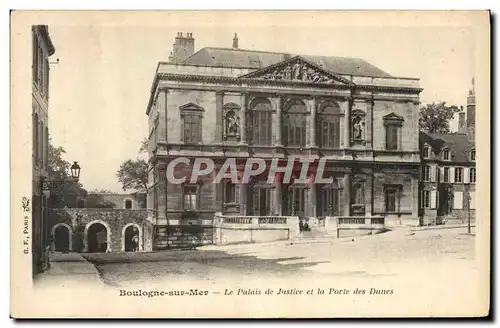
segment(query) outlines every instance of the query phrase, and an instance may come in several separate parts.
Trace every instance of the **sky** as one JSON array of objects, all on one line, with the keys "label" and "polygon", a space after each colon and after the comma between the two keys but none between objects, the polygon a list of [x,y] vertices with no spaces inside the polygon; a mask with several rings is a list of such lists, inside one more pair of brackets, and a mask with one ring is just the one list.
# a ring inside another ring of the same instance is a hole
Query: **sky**
[{"label": "sky", "polygon": [[[52,63],[59,57],[59,64],[51,65],[49,117],[51,144],[65,148],[67,161],[78,161],[81,166],[81,181],[87,190],[108,189],[114,192],[123,192],[116,178],[116,172],[124,160],[137,158],[141,141],[147,136],[148,120],[145,112],[156,67],[159,61],[167,61],[177,32],[192,33],[195,40],[195,51],[207,46],[231,48],[234,33],[238,33],[239,48],[313,55],[326,55],[362,58],[394,76],[420,78],[420,84],[424,91],[420,94],[422,104],[441,100],[454,105],[465,107],[467,94],[470,88],[474,70],[474,35],[472,30],[466,26],[457,25],[445,27],[370,27],[356,26],[342,27],[336,26],[293,24],[266,26],[223,23],[203,25],[189,21],[187,23],[167,26],[94,24],[66,26],[49,26],[49,31],[57,52],[51,58]],[[456,131],[457,116],[451,125]]]}]

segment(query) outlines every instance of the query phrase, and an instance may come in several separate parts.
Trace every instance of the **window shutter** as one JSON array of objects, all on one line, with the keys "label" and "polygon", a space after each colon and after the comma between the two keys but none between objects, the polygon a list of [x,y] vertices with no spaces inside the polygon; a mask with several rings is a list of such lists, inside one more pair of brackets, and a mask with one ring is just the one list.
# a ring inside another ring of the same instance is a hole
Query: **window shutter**
[{"label": "window shutter", "polygon": [[466,183],[470,183],[469,174],[469,168],[464,168],[463,171],[463,182]]},{"label": "window shutter", "polygon": [[453,205],[454,209],[463,209],[463,192],[459,191],[455,191],[457,192],[454,192],[453,203],[454,203]]},{"label": "window shutter", "polygon": [[436,190],[432,190],[431,192],[430,190],[430,208],[434,209],[435,207],[436,209],[437,199],[437,194]]},{"label": "window shutter", "polygon": [[475,209],[475,191],[471,191],[470,193],[469,191],[470,199],[470,209]]},{"label": "window shutter", "polygon": [[429,166],[429,170],[430,180],[432,182],[436,182],[437,172],[437,166]]},{"label": "window shutter", "polygon": [[455,181],[455,169],[454,167],[450,167],[449,170],[449,174],[450,174],[449,178],[449,182],[452,183],[456,182]]}]

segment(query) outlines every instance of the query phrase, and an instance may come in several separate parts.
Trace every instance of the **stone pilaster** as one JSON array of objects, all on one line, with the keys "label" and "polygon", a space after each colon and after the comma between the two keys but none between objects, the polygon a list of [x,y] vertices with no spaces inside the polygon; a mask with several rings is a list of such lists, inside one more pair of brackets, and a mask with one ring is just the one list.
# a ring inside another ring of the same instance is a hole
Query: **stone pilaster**
[{"label": "stone pilaster", "polygon": [[313,217],[317,217],[317,200],[316,202],[317,196],[317,185],[315,184],[311,184],[310,187],[310,200],[309,205],[311,210],[310,211],[310,216]]},{"label": "stone pilaster", "polygon": [[282,120],[282,109],[283,97],[282,95],[278,95],[277,107],[276,114],[277,117],[275,129],[276,129],[276,145],[274,146],[282,147],[282,138],[281,134],[282,130],[281,128]]},{"label": "stone pilaster", "polygon": [[276,208],[275,209],[275,213],[280,216],[281,214],[282,216],[282,185],[281,181],[276,181],[275,194],[276,192],[275,200],[275,204]]},{"label": "stone pilaster", "polygon": [[373,185],[374,181],[372,172],[370,172],[366,175],[365,196],[365,216],[372,216],[373,208]]},{"label": "stone pilaster", "polygon": [[351,143],[350,138],[350,131],[351,127],[350,120],[350,111],[351,103],[350,99],[348,99],[345,106],[344,125],[344,148],[350,148]]},{"label": "stone pilaster", "polygon": [[240,183],[239,188],[239,198],[240,210],[240,214],[244,216],[247,215],[247,209],[246,211],[247,201],[247,184],[245,183]]},{"label": "stone pilaster", "polygon": [[240,123],[240,143],[243,144],[247,144],[247,138],[246,134],[247,130],[247,121],[246,123],[247,115],[247,94],[242,92],[241,97],[241,102]]},{"label": "stone pilaster", "polygon": [[215,142],[218,143],[222,143],[223,131],[224,126],[223,107],[223,101],[224,93],[222,92],[216,92],[216,116],[215,137]]},{"label": "stone pilaster", "polygon": [[316,128],[317,104],[316,99],[317,98],[313,97],[311,103],[311,118],[310,123],[311,121],[310,132],[311,132],[310,137],[310,148],[315,148],[317,147],[316,134]]},{"label": "stone pilaster", "polygon": [[351,183],[351,173],[345,173],[344,180],[344,188],[343,199],[344,197],[343,204],[344,205],[343,214],[345,216],[350,216],[351,210],[351,201],[350,197]]}]

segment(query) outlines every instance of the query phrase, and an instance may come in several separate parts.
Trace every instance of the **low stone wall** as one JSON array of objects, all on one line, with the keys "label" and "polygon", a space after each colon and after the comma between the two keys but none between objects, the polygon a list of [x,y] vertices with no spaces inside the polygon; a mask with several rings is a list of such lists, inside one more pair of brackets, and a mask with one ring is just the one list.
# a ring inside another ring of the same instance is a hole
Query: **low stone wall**
[{"label": "low stone wall", "polygon": [[50,228],[52,239],[52,243],[54,248],[54,232],[56,228],[62,226],[67,229],[70,236],[70,247],[69,251],[80,252],[84,252],[88,251],[88,230],[90,226],[97,223],[101,224],[106,228],[107,236],[107,252],[118,252],[124,250],[124,232],[127,227],[133,225],[139,230],[139,250],[150,250],[149,246],[151,237],[145,231],[151,230],[146,221],[147,211],[143,210],[108,209],[100,208],[65,208],[63,209],[50,209],[49,216]]},{"label": "low stone wall", "polygon": [[352,216],[348,217],[325,217],[325,230],[330,234],[334,234],[340,237],[345,237],[367,235],[376,234],[386,230],[385,222],[385,218],[381,216],[364,217],[362,216]]},{"label": "low stone wall", "polygon": [[299,236],[299,217],[287,217],[277,216],[263,217],[241,216],[226,216],[216,215],[214,222],[214,231],[213,240],[214,244],[219,245],[268,242],[284,240],[293,240]]}]

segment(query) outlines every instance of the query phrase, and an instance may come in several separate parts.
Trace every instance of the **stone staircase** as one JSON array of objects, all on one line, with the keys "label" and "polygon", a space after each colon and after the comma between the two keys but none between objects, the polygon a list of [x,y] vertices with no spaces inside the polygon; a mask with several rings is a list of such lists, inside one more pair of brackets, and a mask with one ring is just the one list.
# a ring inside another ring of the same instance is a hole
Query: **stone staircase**
[{"label": "stone staircase", "polygon": [[328,232],[324,229],[317,228],[313,228],[309,231],[301,231],[298,239],[301,240],[319,240],[327,238],[335,238],[335,236],[331,234],[327,233]]}]

